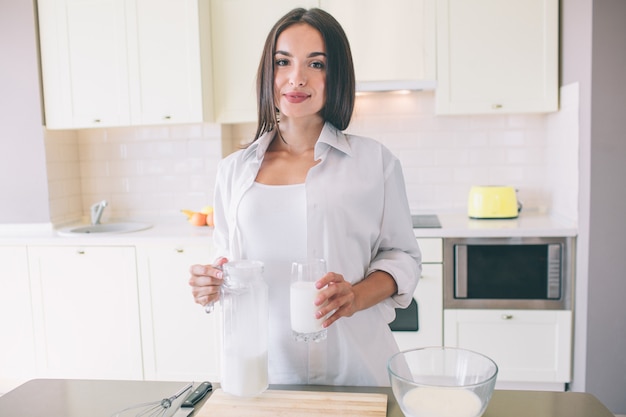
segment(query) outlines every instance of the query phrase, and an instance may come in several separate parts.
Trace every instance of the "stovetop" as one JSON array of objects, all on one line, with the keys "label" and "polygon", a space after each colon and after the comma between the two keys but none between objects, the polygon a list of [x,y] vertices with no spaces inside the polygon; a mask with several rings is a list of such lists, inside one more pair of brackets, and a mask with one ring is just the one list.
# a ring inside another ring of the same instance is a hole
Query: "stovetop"
[{"label": "stovetop", "polygon": [[412,215],[413,228],[441,228],[441,225],[438,216],[434,214],[425,214],[423,215]]}]

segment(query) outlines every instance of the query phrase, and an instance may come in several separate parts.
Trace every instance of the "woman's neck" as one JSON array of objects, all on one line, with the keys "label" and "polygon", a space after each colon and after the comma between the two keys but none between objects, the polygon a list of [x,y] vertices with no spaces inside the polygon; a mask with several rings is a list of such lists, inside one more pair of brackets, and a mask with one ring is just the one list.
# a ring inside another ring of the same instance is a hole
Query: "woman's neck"
[{"label": "woman's neck", "polygon": [[324,121],[320,118],[311,118],[304,120],[300,119],[296,120],[293,119],[281,120],[278,126],[282,140],[279,146],[287,150],[297,153],[303,152],[313,149],[319,137],[324,126]]}]

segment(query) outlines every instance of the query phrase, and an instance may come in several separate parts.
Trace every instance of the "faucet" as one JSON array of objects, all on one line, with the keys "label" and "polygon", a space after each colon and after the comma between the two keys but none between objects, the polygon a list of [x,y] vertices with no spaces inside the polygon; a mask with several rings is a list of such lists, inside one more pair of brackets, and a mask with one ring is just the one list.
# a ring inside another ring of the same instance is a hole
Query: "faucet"
[{"label": "faucet", "polygon": [[103,200],[99,202],[92,205],[90,209],[91,219],[91,224],[93,225],[100,224],[101,217],[106,206],[107,208],[108,204],[109,203],[105,200]]}]

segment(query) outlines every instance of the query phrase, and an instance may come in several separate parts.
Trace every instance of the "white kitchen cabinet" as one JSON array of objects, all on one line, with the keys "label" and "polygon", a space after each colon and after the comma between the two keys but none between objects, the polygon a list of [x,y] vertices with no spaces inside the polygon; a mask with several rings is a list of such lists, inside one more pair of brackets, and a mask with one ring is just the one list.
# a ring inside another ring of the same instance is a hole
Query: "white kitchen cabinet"
[{"label": "white kitchen cabinet", "polygon": [[384,89],[401,89],[428,80],[434,85],[436,60],[435,55],[435,0],[320,0],[320,7],[330,13],[340,22],[349,39],[354,61],[357,84],[360,89],[376,88],[377,84]]},{"label": "white kitchen cabinet", "polygon": [[130,123],[128,55],[124,0],[38,0],[38,7],[41,59],[46,126],[50,129],[126,125]]},{"label": "white kitchen cabinet", "polygon": [[559,59],[558,44],[559,0],[437,0],[437,72],[436,113],[441,114],[484,114],[552,112],[558,110],[558,65]]},{"label": "white kitchen cabinet", "polygon": [[318,0],[307,0],[303,1],[291,0],[211,0],[211,34],[213,55],[214,95],[215,116],[218,123],[234,123],[257,121],[256,88],[256,75],[265,41],[267,35],[276,21],[290,10],[297,7],[317,7]]},{"label": "white kitchen cabinet", "polygon": [[188,282],[190,276],[189,269],[192,264],[210,264],[213,260],[212,245],[168,244],[138,246],[138,261],[142,324],[143,354],[146,379],[163,380],[202,380],[219,381],[219,363],[220,333],[219,308],[212,314],[206,314],[201,306],[195,303]]},{"label": "white kitchen cabinet", "polygon": [[37,370],[42,377],[66,378],[115,379],[143,379],[135,251],[134,247],[76,246],[34,246],[28,248],[29,265],[31,280],[33,313],[37,343]]},{"label": "white kitchen cabinet", "polygon": [[212,98],[209,3],[205,0],[135,0],[129,2],[133,7],[128,10],[129,55],[130,91],[132,110],[132,124],[139,125],[173,123],[188,123],[211,121],[213,117]]},{"label": "white kitchen cabinet", "polygon": [[46,126],[51,129],[199,122],[212,118],[212,101],[210,95],[210,41],[208,33],[208,0],[38,0],[38,9]]},{"label": "white kitchen cabinet", "polygon": [[0,246],[0,332],[2,339],[0,346],[0,393],[5,392],[36,376],[35,359],[35,341],[33,327],[33,319],[31,305],[31,295],[28,268],[27,251],[25,246]]},{"label": "white kitchen cabinet", "polygon": [[553,383],[555,387],[560,386],[561,390],[571,377],[572,312],[563,310],[501,310],[445,309],[444,314],[444,345],[469,349],[486,355],[494,360],[499,368],[497,383],[525,383],[546,384]]},{"label": "white kitchen cabinet", "polygon": [[422,273],[416,289],[414,297],[418,306],[418,331],[395,331],[394,336],[401,351],[413,348],[431,346],[441,346],[443,342],[443,288],[442,239],[436,238],[419,238],[418,243],[422,252]]}]

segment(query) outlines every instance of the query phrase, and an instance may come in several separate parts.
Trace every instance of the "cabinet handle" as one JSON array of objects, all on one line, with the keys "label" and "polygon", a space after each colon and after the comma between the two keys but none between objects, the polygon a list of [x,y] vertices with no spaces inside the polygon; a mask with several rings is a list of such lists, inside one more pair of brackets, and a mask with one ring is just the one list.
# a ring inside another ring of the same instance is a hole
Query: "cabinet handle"
[{"label": "cabinet handle", "polygon": [[501,317],[503,320],[511,320],[513,317],[513,315],[509,314],[505,314],[501,315]]},{"label": "cabinet handle", "polygon": [[101,121],[101,119],[94,119],[93,122],[96,123],[100,123]]},{"label": "cabinet handle", "polygon": [[75,252],[79,255],[83,255],[85,254],[85,250],[83,249],[79,249]]},{"label": "cabinet handle", "polygon": [[501,104],[493,104],[492,107],[492,109],[499,109],[503,108],[503,105]]},{"label": "cabinet handle", "polygon": [[167,115],[162,118],[165,120],[170,120],[172,117],[169,115]]},{"label": "cabinet handle", "polygon": [[184,253],[184,249],[182,248],[177,248],[175,249],[177,253]]}]

